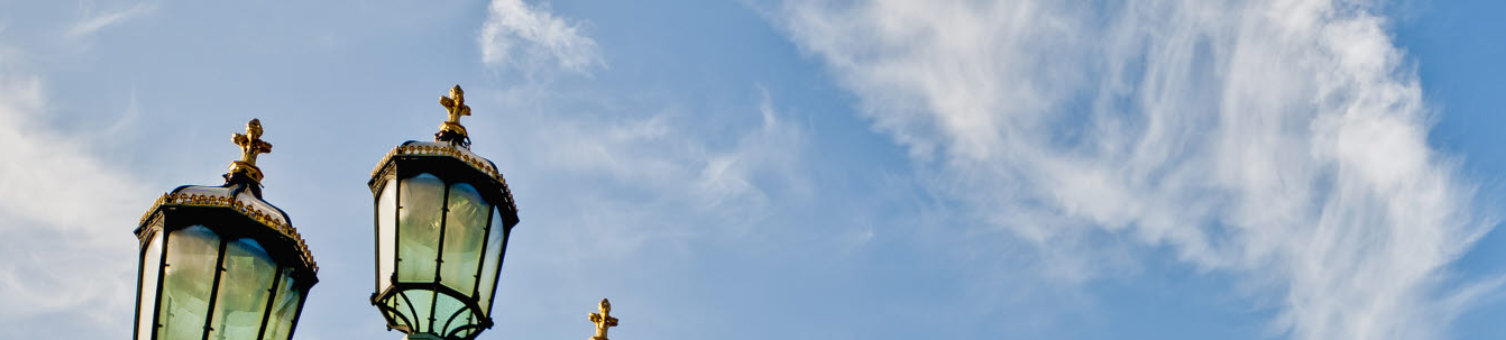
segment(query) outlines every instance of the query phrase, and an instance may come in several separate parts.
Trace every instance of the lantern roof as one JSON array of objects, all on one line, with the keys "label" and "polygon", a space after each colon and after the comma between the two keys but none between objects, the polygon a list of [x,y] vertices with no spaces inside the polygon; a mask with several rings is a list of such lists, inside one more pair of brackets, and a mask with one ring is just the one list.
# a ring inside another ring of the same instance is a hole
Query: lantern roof
[{"label": "lantern roof", "polygon": [[512,195],[505,179],[492,161],[475,154],[466,147],[454,143],[441,141],[435,142],[408,141],[393,149],[378,162],[372,173],[373,180],[370,184],[374,187],[379,184],[374,181],[382,176],[383,172],[392,169],[388,166],[394,158],[408,156],[452,158],[459,161],[495,180],[499,184],[503,194],[504,202],[499,204],[507,210],[516,213],[517,208]]},{"label": "lantern roof", "polygon": [[163,208],[178,207],[224,208],[241,214],[289,239],[299,252],[299,257],[306,267],[316,272],[318,268],[305,241],[291,223],[289,218],[285,212],[260,198],[243,184],[230,184],[215,186],[185,185],[163,195],[157,199],[142,218],[136,232],[138,238],[144,238],[151,218]]},{"label": "lantern roof", "polygon": [[381,184],[376,180],[385,177],[385,172],[393,169],[393,159],[400,157],[437,157],[457,160],[480,172],[498,184],[502,195],[501,200],[497,205],[511,213],[508,225],[516,224],[517,207],[505,179],[492,161],[475,154],[469,149],[470,141],[467,130],[460,123],[460,117],[471,115],[471,109],[465,102],[464,91],[458,84],[449,90],[449,96],[441,96],[439,102],[446,110],[448,119],[441,124],[433,142],[407,141],[392,150],[378,162],[372,173],[372,180],[368,183],[372,190],[377,190]]},{"label": "lantern roof", "polygon": [[138,238],[144,240],[155,217],[159,219],[164,208],[184,207],[207,208],[223,208],[238,213],[286,238],[299,252],[298,257],[306,268],[316,272],[318,268],[306,243],[292,225],[288,216],[283,210],[263,200],[259,181],[264,177],[255,164],[257,155],[270,152],[271,144],[261,140],[262,129],[259,120],[254,119],[247,123],[247,134],[233,134],[232,139],[243,150],[242,159],[231,163],[228,173],[224,175],[226,183],[218,186],[196,185],[180,186],[158,198],[141,218],[135,232]]}]

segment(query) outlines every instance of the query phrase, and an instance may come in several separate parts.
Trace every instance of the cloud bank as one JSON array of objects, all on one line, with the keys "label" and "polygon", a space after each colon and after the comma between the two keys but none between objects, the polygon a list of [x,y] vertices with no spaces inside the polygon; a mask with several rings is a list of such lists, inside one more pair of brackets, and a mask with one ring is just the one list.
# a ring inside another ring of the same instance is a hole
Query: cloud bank
[{"label": "cloud bank", "polygon": [[482,27],[478,42],[481,48],[482,60],[488,67],[497,68],[509,66],[526,71],[535,67],[554,66],[564,70],[585,74],[592,68],[604,65],[594,40],[579,33],[579,25],[553,15],[546,6],[532,6],[520,0],[493,0],[489,7],[488,18]]},{"label": "cloud bank", "polygon": [[[1129,241],[1147,247],[1171,247],[1181,260],[1203,269],[1236,273],[1258,295],[1270,295],[1280,314],[1272,323],[1274,332],[1304,339],[1411,339],[1439,337],[1448,321],[1460,312],[1459,293],[1443,288],[1447,266],[1493,224],[1473,203],[1474,185],[1456,174],[1454,162],[1427,145],[1429,114],[1419,86],[1370,1],[1290,0],[1256,1],[1150,0],[1083,3],[1054,1],[873,1],[786,1],[776,20],[802,49],[820,58],[844,87],[859,96],[861,108],[875,128],[906,147],[932,186],[963,205],[981,229],[1001,229],[1049,254],[1058,279],[1069,282],[1089,281],[1107,266],[1094,261],[1092,242]],[[1094,235],[1115,235],[1114,241],[1091,241]]]}]

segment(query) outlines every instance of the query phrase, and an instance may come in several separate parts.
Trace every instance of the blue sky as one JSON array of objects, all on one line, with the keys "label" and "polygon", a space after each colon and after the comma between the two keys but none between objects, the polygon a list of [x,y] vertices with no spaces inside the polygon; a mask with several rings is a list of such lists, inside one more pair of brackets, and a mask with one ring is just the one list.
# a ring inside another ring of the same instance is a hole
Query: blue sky
[{"label": "blue sky", "polygon": [[0,256],[0,325],[23,338],[129,338],[135,279],[133,224],[157,195],[180,184],[215,184],[238,152],[227,138],[251,118],[260,118],[275,152],[261,158],[267,200],[288,211],[322,268],[297,331],[300,339],[395,338],[366,300],[372,289],[371,195],[364,184],[381,155],[407,139],[427,140],[444,116],[436,98],[460,83],[475,114],[465,119],[477,152],[495,161],[511,183],[521,211],[502,275],[495,326],[481,339],[590,337],[586,314],[605,296],[623,321],[613,339],[1216,338],[1241,339],[1494,339],[1503,334],[1506,237],[1498,233],[1506,187],[1504,96],[1506,5],[1488,1],[897,1],[476,1],[441,4],[338,2],[296,5],[149,1],[0,1],[0,156],[0,229],[10,240]]}]

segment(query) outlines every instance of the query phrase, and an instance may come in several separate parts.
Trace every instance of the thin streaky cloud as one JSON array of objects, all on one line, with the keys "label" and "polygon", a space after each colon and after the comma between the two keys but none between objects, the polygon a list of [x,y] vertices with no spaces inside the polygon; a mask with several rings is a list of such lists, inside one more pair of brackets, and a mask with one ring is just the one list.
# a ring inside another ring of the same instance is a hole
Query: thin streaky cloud
[{"label": "thin streaky cloud", "polygon": [[[761,90],[757,101],[745,114],[756,115],[758,124],[728,130],[729,135],[707,135],[697,127],[711,123],[696,120],[707,117],[674,108],[675,103],[638,103],[624,106],[603,98],[573,98],[585,102],[599,100],[600,115],[563,111],[547,103],[560,96],[546,85],[526,85],[496,93],[483,94],[505,102],[502,112],[532,112],[509,117],[510,125],[531,127],[515,135],[538,149],[520,154],[526,163],[589,181],[600,180],[611,185],[576,189],[590,195],[600,195],[602,207],[619,206],[625,211],[604,208],[580,217],[618,223],[580,223],[585,228],[600,228],[604,225],[620,225],[606,232],[624,234],[600,238],[598,247],[625,253],[636,251],[638,242],[621,241],[663,237],[681,242],[700,237],[718,237],[743,235],[778,208],[772,203],[782,200],[798,200],[810,193],[802,168],[807,131],[774,108],[774,99]],[[694,224],[649,222],[645,211],[718,221],[716,229]],[[649,200],[612,203],[611,195],[619,191],[652,193]],[[730,144],[718,143],[719,137],[733,140]],[[722,119],[747,120],[736,115]]]},{"label": "thin streaky cloud", "polygon": [[111,11],[106,11],[99,13],[84,13],[84,18],[70,27],[67,32],[68,37],[77,38],[90,36],[106,28],[150,13],[156,10],[157,3],[148,1],[136,2],[136,4],[128,8]]},{"label": "thin streaky cloud", "polygon": [[1463,304],[1448,302],[1497,287],[1449,290],[1442,284],[1452,262],[1494,224],[1473,199],[1477,184],[1459,175],[1455,161],[1427,144],[1431,112],[1415,77],[1403,67],[1404,53],[1395,46],[1373,1],[1132,1],[1096,7],[1053,1],[924,1],[786,2],[777,21],[800,47],[818,56],[846,88],[861,97],[861,109],[876,129],[908,148],[916,165],[934,172],[926,181],[968,208],[980,229],[1000,228],[1033,243],[1059,279],[1070,282],[1090,281],[1108,271],[1091,242],[1080,241],[1086,231],[1100,230],[1142,247],[1173,246],[1179,259],[1195,267],[1239,274],[1252,301],[1276,300],[1279,315],[1270,323],[1276,332],[1303,339],[1436,339]]},{"label": "thin streaky cloud", "polygon": [[134,242],[121,240],[125,226],[140,217],[143,200],[150,200],[151,193],[143,188],[141,181],[119,166],[108,163],[93,153],[89,138],[56,131],[36,120],[47,113],[48,102],[43,78],[26,73],[0,58],[0,144],[5,145],[7,162],[0,164],[0,221],[0,233],[28,241],[11,243],[0,250],[0,277],[0,294],[9,306],[26,306],[0,311],[0,325],[28,334],[36,323],[49,315],[70,314],[78,327],[73,334],[108,334],[128,326],[135,293],[136,255]]}]

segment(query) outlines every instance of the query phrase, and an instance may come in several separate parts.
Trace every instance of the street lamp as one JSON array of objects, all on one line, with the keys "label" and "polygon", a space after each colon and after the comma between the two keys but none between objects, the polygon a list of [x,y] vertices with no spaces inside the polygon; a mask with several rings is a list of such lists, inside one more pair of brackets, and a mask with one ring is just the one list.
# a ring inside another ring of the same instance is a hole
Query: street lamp
[{"label": "street lamp", "polygon": [[405,333],[407,339],[471,339],[493,325],[491,314],[493,297],[510,230],[518,221],[517,210],[505,181],[491,161],[471,153],[467,133],[458,118],[471,114],[458,84],[439,102],[448,109],[449,119],[441,125],[434,142],[408,141],[395,148],[380,161],[368,184],[375,197],[376,264],[375,291],[370,299],[387,321],[387,327]]},{"label": "street lamp", "polygon": [[270,152],[271,145],[261,140],[262,129],[258,119],[248,122],[246,134],[235,134],[232,140],[243,149],[243,159],[232,163],[224,185],[216,186],[181,186],[159,198],[143,217],[135,233],[140,243],[135,339],[263,339],[286,340],[291,338],[308,291],[316,282],[317,267],[306,245],[283,211],[262,200],[260,182],[263,175],[255,165],[257,155]]}]

